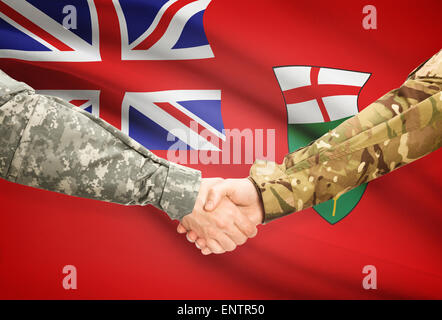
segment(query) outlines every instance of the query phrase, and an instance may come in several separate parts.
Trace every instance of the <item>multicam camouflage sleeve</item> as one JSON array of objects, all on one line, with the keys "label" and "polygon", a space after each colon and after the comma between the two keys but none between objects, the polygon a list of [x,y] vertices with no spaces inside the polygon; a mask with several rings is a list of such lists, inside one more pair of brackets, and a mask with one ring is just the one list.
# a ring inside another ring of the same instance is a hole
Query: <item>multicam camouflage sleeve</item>
[{"label": "multicam camouflage sleeve", "polygon": [[388,93],[356,115],[304,148],[288,154],[281,165],[270,162],[258,161],[252,166],[250,175],[261,194],[265,212],[265,222],[312,206],[339,196],[363,183],[373,180],[416,160],[438,149],[442,144],[442,50],[413,72],[401,87]]},{"label": "multicam camouflage sleeve", "polygon": [[33,89],[25,84],[14,80],[0,70],[0,177],[21,184],[75,196],[94,199],[128,205],[144,205],[151,204],[166,212],[173,219],[179,219],[192,211],[199,189],[201,178],[201,172],[172,163],[156,156],[132,139],[104,121],[60,99],[36,94]]}]

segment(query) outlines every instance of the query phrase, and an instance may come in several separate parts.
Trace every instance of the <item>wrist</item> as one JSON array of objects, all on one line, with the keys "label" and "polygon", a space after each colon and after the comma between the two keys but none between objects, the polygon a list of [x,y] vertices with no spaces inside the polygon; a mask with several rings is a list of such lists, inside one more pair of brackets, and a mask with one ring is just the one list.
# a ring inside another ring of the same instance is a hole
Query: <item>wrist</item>
[{"label": "wrist", "polygon": [[254,193],[255,191],[256,204],[255,208],[256,209],[251,212],[250,218],[255,225],[262,224],[264,220],[265,215],[263,201],[261,195],[261,193],[258,187],[254,181],[251,177],[248,177],[248,181],[253,185]]},{"label": "wrist", "polygon": [[170,163],[165,185],[164,185],[160,202],[160,208],[172,219],[181,220],[186,215],[191,213],[194,207],[198,195],[200,191],[201,179],[201,172],[190,168],[184,167],[174,163]]}]

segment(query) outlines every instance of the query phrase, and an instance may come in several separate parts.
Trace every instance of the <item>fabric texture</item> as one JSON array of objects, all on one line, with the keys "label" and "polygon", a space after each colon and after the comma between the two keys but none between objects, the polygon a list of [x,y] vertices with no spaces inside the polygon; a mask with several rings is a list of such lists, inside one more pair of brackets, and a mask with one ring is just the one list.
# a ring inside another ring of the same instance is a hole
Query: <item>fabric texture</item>
[{"label": "fabric texture", "polygon": [[307,146],[285,156],[282,164],[265,161],[256,161],[250,172],[251,177],[259,188],[264,205],[266,222],[338,197],[363,183],[369,182],[416,160],[438,149],[442,144],[442,50],[436,55],[413,72],[401,87],[388,93],[367,107],[357,115],[351,118]]},{"label": "fabric texture", "polygon": [[164,211],[173,219],[179,219],[192,211],[200,187],[201,172],[175,164],[158,157],[134,140],[104,121],[60,99],[36,94],[32,88],[23,83],[14,80],[0,70],[0,176],[7,180],[25,185],[75,196],[117,203],[125,205],[144,205],[151,204]]}]

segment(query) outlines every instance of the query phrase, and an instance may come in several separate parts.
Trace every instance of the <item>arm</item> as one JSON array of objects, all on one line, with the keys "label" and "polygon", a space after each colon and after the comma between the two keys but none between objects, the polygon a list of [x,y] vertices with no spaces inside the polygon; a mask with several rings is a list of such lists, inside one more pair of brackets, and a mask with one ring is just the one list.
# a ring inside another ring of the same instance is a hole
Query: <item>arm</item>
[{"label": "arm", "polygon": [[438,149],[442,144],[442,50],[412,74],[401,87],[388,93],[377,101],[365,108],[362,112],[346,121],[308,146],[287,155],[282,164],[258,161],[252,166],[250,175],[257,188],[263,202],[266,222],[337,197],[361,184],[380,177],[396,169],[414,161]]},{"label": "arm", "polygon": [[129,205],[144,205],[151,204],[164,211],[173,219],[180,219],[193,210],[200,184],[202,174],[198,171],[175,164],[159,158],[132,139],[104,121],[60,99],[35,94],[34,90],[25,84],[12,79],[0,70],[0,177],[16,183],[75,196]]},{"label": "arm", "polygon": [[[388,93],[377,101],[370,105],[357,115],[349,119],[333,130],[313,142],[308,146],[286,156],[283,163],[279,165],[273,162],[258,161],[252,166],[249,179],[228,179],[220,182],[209,188],[204,210],[211,211],[216,209],[222,198],[227,197],[256,225],[312,206],[339,196],[361,184],[380,177],[398,168],[414,161],[439,148],[442,144],[442,50],[438,54],[415,70],[401,87]],[[188,229],[188,237],[195,241],[204,254],[209,254],[214,251],[207,247],[207,241]]]}]

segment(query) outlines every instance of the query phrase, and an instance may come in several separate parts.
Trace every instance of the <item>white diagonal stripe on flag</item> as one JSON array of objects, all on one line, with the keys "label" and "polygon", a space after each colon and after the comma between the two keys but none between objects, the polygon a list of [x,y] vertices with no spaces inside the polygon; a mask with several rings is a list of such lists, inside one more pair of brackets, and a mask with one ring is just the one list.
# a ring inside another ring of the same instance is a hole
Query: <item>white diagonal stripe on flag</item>
[{"label": "white diagonal stripe on flag", "polygon": [[81,100],[87,100],[87,102],[80,106],[78,106],[82,109],[84,109],[91,105],[92,107],[92,114],[97,117],[99,117],[99,104],[100,90],[36,90],[36,93],[43,95],[57,97],[66,101]]},{"label": "white diagonal stripe on flag", "polygon": [[219,90],[169,90],[171,91],[149,92],[126,92],[122,106],[122,124],[121,128],[123,132],[129,135],[129,108],[134,107],[148,118],[175,136],[195,150],[203,150],[220,151],[220,149],[186,125],[156,105],[156,103],[166,102],[170,104],[203,126],[218,137],[225,140],[225,135],[211,126],[203,120],[187,110],[183,111],[184,108],[177,103],[177,101],[206,100],[220,100],[221,95]]}]

